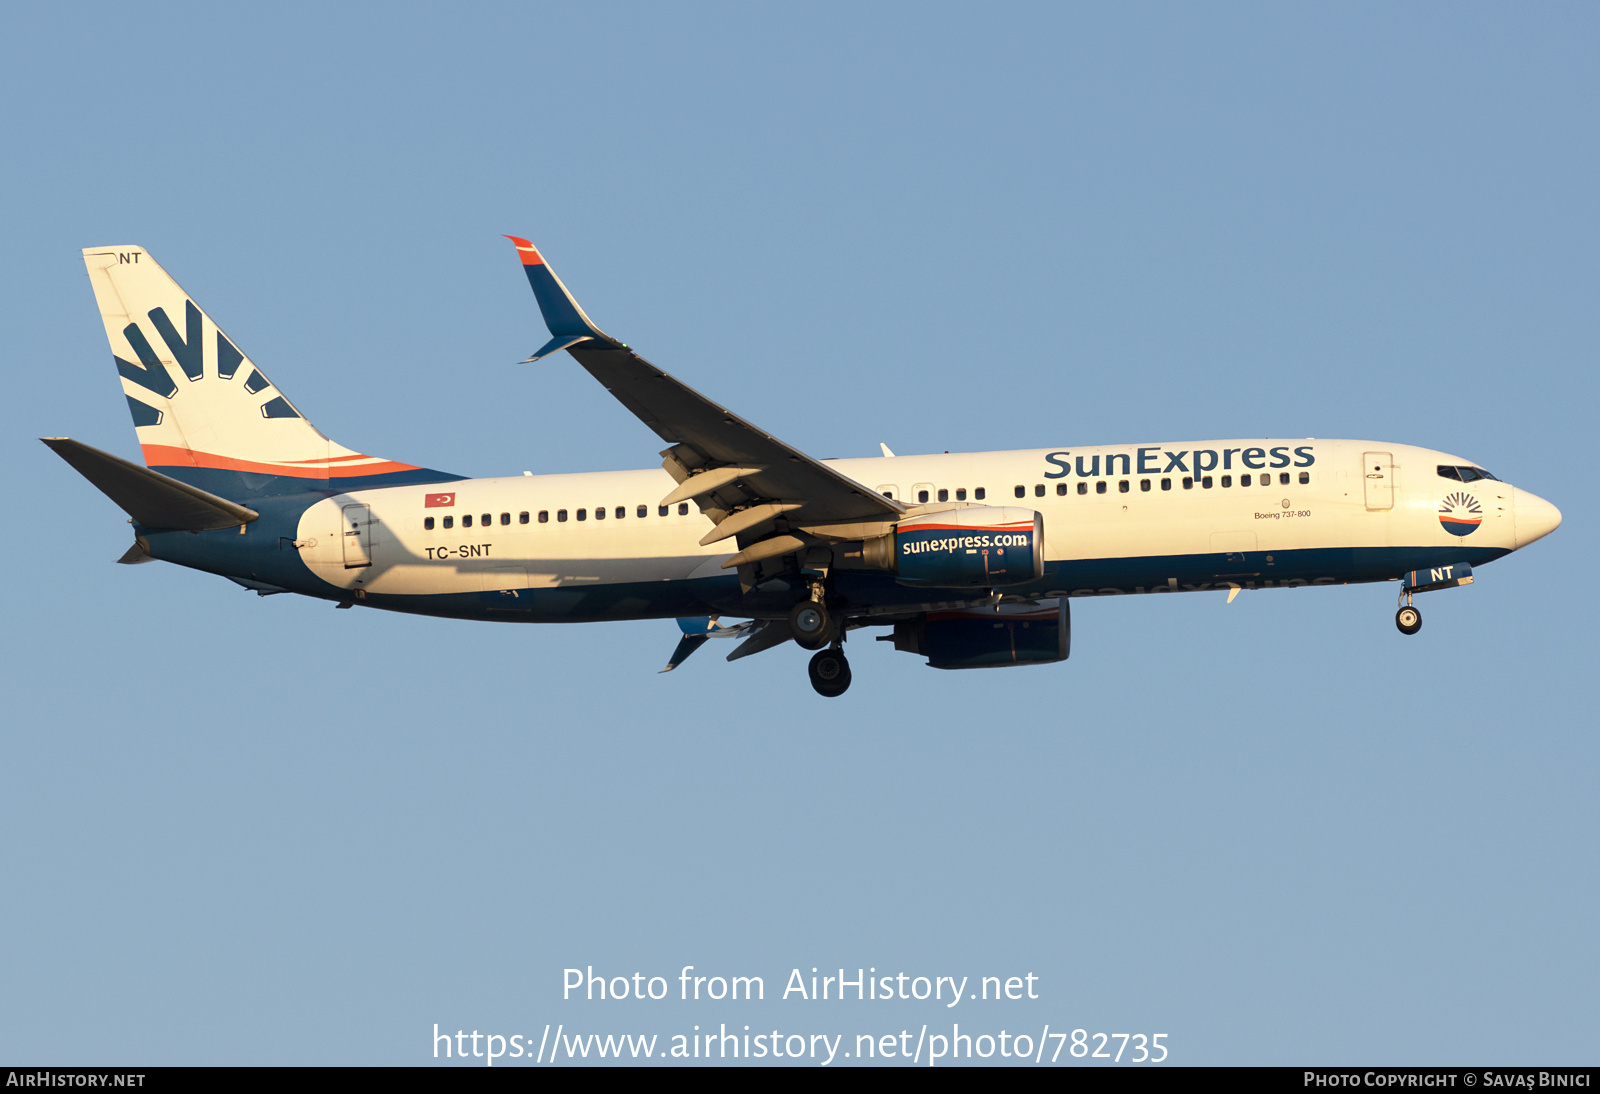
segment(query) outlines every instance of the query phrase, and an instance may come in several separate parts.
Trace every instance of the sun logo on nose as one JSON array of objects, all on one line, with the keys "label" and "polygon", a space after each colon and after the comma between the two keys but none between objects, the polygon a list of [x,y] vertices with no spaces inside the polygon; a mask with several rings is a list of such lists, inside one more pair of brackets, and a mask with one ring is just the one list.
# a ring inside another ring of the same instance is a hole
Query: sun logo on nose
[{"label": "sun logo on nose", "polygon": [[1453,492],[1440,503],[1439,520],[1443,528],[1451,534],[1460,537],[1469,535],[1479,527],[1482,519],[1481,506],[1475,498],[1464,492]]}]

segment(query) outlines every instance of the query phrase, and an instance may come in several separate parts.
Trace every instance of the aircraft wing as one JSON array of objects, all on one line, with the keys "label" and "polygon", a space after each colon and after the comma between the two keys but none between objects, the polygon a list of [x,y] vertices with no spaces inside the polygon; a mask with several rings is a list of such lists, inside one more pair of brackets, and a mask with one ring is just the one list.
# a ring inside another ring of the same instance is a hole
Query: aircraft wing
[{"label": "aircraft wing", "polygon": [[757,558],[729,560],[740,564],[802,548],[811,540],[790,533],[801,526],[894,521],[905,513],[905,507],[792,447],[726,409],[655,366],[593,324],[530,242],[509,236],[515,245],[552,337],[529,361],[566,349],[603,386],[668,444],[663,465],[680,484],[660,504],[674,504],[693,499],[716,525],[702,544],[737,537],[741,549],[767,542]]}]

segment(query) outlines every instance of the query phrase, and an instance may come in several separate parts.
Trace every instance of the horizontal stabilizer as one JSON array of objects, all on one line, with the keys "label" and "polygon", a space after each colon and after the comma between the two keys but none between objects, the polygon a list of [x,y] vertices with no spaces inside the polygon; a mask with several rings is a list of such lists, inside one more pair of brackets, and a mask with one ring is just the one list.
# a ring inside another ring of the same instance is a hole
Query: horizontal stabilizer
[{"label": "horizontal stabilizer", "polygon": [[768,620],[759,622],[752,630],[749,637],[726,656],[729,662],[769,650],[792,639],[792,633],[786,622]]},{"label": "horizontal stabilizer", "polygon": [[685,661],[689,656],[709,639],[709,634],[687,634],[682,637],[665,667],[658,672],[663,673],[672,671]]},{"label": "horizontal stabilizer", "polygon": [[255,520],[259,515],[256,511],[126,460],[68,438],[41,438],[41,440],[140,524],[149,528],[197,531],[234,527]]}]

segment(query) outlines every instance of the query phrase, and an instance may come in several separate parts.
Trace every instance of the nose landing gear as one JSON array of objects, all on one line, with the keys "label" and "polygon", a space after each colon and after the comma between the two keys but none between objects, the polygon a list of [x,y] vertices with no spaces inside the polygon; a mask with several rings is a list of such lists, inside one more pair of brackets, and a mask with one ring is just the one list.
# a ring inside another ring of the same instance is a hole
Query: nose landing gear
[{"label": "nose landing gear", "polygon": [[1398,610],[1395,618],[1397,627],[1403,635],[1413,635],[1419,632],[1423,623],[1420,611],[1416,608],[1408,604]]},{"label": "nose landing gear", "polygon": [[848,662],[841,649],[834,647],[817,652],[809,663],[808,670],[811,683],[816,692],[825,697],[837,697],[847,690],[851,682],[851,673]]}]

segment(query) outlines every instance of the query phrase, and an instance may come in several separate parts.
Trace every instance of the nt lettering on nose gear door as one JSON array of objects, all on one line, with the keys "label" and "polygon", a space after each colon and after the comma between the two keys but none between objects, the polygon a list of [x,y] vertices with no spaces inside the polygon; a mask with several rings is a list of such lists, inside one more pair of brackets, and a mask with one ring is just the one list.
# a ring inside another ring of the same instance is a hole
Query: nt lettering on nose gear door
[{"label": "nt lettering on nose gear door", "polygon": [[371,524],[370,507],[362,504],[345,505],[342,510],[344,523],[342,536],[344,568],[349,569],[371,566]]}]

